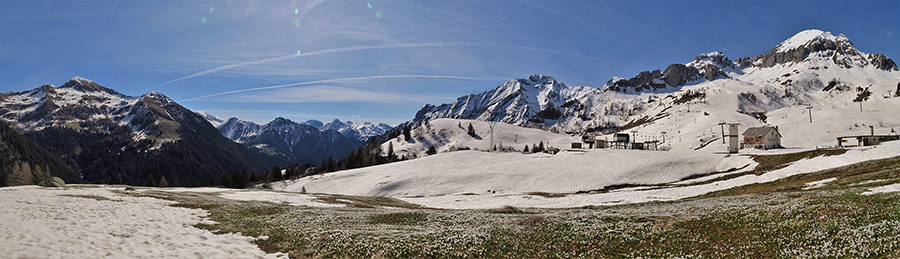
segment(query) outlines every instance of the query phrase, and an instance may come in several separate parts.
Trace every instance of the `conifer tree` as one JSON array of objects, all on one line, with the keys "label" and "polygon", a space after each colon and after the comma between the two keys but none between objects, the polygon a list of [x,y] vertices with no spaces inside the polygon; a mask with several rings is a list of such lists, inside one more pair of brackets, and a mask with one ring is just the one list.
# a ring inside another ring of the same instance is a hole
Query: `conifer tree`
[{"label": "conifer tree", "polygon": [[155,187],[156,185],[156,184],[152,176],[153,175],[148,174],[148,176],[144,184],[145,187]]},{"label": "conifer tree", "polygon": [[242,189],[246,188],[248,183],[248,178],[247,174],[245,170],[240,170],[242,171],[236,171],[232,174],[231,179],[231,184],[232,182],[231,188],[235,188]]},{"label": "conifer tree", "polygon": [[437,153],[436,148],[434,146],[430,146],[428,150],[426,152],[427,155],[433,155]]},{"label": "conifer tree", "polygon": [[544,150],[544,145],[542,141],[541,140],[538,146],[538,148],[539,150],[535,152],[543,152]]},{"label": "conifer tree", "polygon": [[336,168],[336,163],[334,159],[330,156],[329,157],[326,166],[326,172],[334,172]]},{"label": "conifer tree", "polygon": [[403,129],[404,140],[407,141],[409,141],[411,138],[411,128],[409,125],[405,125]]},{"label": "conifer tree", "polygon": [[276,166],[271,169],[269,174],[271,178],[271,181],[277,181],[281,180],[282,176],[281,173],[281,169],[277,166]]},{"label": "conifer tree", "polygon": [[168,187],[169,184],[164,175],[162,175],[160,180],[158,184],[158,187]]},{"label": "conifer tree", "polygon": [[248,182],[252,182],[251,183],[259,181],[259,179],[258,175],[254,172],[253,173],[249,175],[249,176]]},{"label": "conifer tree", "polygon": [[394,155],[394,150],[392,142],[389,142],[388,153],[388,160],[392,162],[396,161],[397,159],[395,153]]},{"label": "conifer tree", "polygon": [[471,123],[470,123],[468,127],[467,133],[469,133],[467,134],[474,137],[476,134],[475,130]]},{"label": "conifer tree", "polygon": [[527,153],[529,152],[529,146],[526,144],[524,148],[524,152]]}]

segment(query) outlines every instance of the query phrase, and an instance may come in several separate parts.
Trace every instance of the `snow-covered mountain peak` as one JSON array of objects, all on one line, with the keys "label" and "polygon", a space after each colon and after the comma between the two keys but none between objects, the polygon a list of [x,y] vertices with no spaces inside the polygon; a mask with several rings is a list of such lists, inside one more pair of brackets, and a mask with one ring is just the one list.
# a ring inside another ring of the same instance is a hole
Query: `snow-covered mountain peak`
[{"label": "snow-covered mountain peak", "polygon": [[324,125],[325,124],[321,121],[313,119],[310,119],[300,124],[302,124],[311,126],[321,129]]},{"label": "snow-covered mountain peak", "polygon": [[565,84],[554,79],[553,77],[545,75],[534,74],[529,76],[527,85],[539,90],[544,91],[557,91],[563,88],[565,88]]},{"label": "snow-covered mountain peak", "polygon": [[298,123],[292,121],[289,119],[282,117],[277,117],[270,122],[265,125],[281,126],[288,125],[294,125]]},{"label": "snow-covered mountain peak", "polygon": [[784,41],[768,52],[757,56],[750,61],[742,59],[740,63],[744,66],[751,64],[756,67],[769,68],[781,64],[793,65],[804,64],[808,67],[816,67],[820,68],[833,67],[848,69],[858,67],[865,67],[871,65],[877,69],[889,71],[900,70],[893,61],[882,54],[867,54],[856,49],[848,38],[842,34],[835,36],[829,32],[818,30],[805,30]]},{"label": "snow-covered mountain peak", "polygon": [[348,127],[348,125],[352,125],[352,122],[348,121],[346,123],[341,121],[337,118],[334,119],[334,120],[330,122],[325,124],[323,127],[325,128],[334,129],[336,130],[342,128]]},{"label": "snow-covered mountain peak", "polygon": [[712,65],[717,67],[720,69],[735,69],[735,64],[723,53],[719,51],[713,51],[715,52],[706,53],[696,56],[694,60],[686,65],[699,69],[703,69],[707,65]]},{"label": "snow-covered mountain peak", "polygon": [[152,100],[160,105],[166,106],[167,105],[175,103],[173,100],[161,93],[156,91],[152,91],[148,93],[141,96],[141,99],[147,99]]},{"label": "snow-covered mountain peak", "polygon": [[197,111],[196,113],[205,119],[209,122],[215,127],[218,127],[226,122],[224,118],[214,115],[204,111]]},{"label": "snow-covered mountain peak", "polygon": [[815,29],[808,29],[810,30],[805,30],[798,33],[786,40],[781,43],[775,48],[776,52],[785,52],[799,48],[807,45],[812,42],[825,41],[838,41],[839,38],[843,40],[849,40],[842,34],[837,37],[830,32],[823,31]]},{"label": "snow-covered mountain peak", "polygon": [[86,78],[85,78],[78,76],[74,76],[74,77],[69,80],[70,81],[74,81],[83,84],[89,84],[93,83],[93,81]]}]

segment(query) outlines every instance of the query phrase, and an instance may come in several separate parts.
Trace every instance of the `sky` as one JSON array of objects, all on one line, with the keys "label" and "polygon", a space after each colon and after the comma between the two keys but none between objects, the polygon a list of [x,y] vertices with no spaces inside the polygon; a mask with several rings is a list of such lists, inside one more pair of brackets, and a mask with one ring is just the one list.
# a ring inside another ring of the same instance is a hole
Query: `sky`
[{"label": "sky", "polygon": [[336,1],[310,0],[142,1],[76,1],[0,1],[0,92],[31,90],[44,84],[61,85],[76,75],[133,97],[157,90],[191,110],[264,123],[281,116],[298,122],[313,119],[327,122],[334,119],[395,124],[410,120],[424,104],[452,103],[459,96],[487,91],[512,79],[537,74],[549,75],[568,85],[602,86],[613,76],[629,78],[644,70],[665,69],[669,64],[690,62],[697,54],[720,51],[732,59],[763,54],[801,30],[817,29],[846,35],[861,52],[883,54],[896,60],[900,55],[900,1],[560,1],[450,0],[408,1],[404,0]]}]

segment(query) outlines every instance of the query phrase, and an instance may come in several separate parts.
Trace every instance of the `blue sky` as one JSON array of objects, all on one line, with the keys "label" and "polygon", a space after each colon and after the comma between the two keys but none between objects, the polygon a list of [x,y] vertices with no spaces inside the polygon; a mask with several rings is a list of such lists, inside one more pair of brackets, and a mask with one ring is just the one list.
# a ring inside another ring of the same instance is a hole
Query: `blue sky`
[{"label": "blue sky", "polygon": [[629,78],[644,70],[663,69],[671,63],[686,63],[702,52],[721,51],[732,59],[764,53],[799,31],[812,28],[844,34],[863,52],[884,54],[893,59],[900,57],[900,1],[468,1],[464,0],[444,1],[310,1],[304,0],[222,1],[0,1],[0,92],[29,90],[44,84],[60,85],[76,75],[132,96],[158,90],[191,110],[204,110],[226,118],[234,116],[264,124],[279,115],[299,122],[310,119],[384,122],[394,124],[411,119],[422,105],[451,102],[458,96],[486,91],[509,80],[535,73],[549,75],[567,84],[600,87],[613,76]]}]

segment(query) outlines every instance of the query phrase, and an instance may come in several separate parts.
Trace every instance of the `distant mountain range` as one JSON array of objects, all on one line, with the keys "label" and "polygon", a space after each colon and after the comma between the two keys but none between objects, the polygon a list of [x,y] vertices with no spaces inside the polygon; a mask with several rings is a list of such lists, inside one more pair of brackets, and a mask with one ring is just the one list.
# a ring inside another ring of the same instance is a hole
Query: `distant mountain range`
[{"label": "distant mountain range", "polygon": [[644,71],[629,79],[614,77],[601,87],[569,86],[549,76],[535,74],[525,78],[514,79],[483,93],[461,96],[453,102],[439,105],[425,104],[409,123],[417,126],[425,120],[445,118],[503,122],[516,125],[549,130],[554,132],[576,134],[587,132],[614,132],[649,123],[669,115],[672,107],[705,100],[708,96],[716,94],[732,94],[737,107],[721,107],[764,120],[766,112],[794,105],[851,101],[865,92],[874,93],[891,92],[900,80],[900,71],[894,61],[881,54],[867,54],[856,49],[847,37],[818,30],[805,30],[779,44],[770,51],[752,58],[746,57],[733,61],[719,51],[698,55],[693,61],[683,64],[678,63],[670,65],[664,70]]},{"label": "distant mountain range", "polygon": [[336,161],[363,145],[369,136],[383,133],[391,127],[383,124],[383,128],[376,128],[370,123],[358,125],[351,122],[344,123],[336,119],[328,125],[316,120],[299,123],[280,117],[276,118],[270,122],[262,125],[236,118],[226,119],[201,111],[198,113],[218,128],[222,135],[236,142],[258,150],[270,156],[282,158],[294,163],[308,163],[318,165],[328,160],[329,156]]},{"label": "distant mountain range", "polygon": [[357,148],[361,147],[369,137],[379,135],[391,129],[390,125],[384,124],[375,125],[368,122],[357,124],[350,121],[342,122],[337,119],[327,124],[317,120],[310,120],[300,123],[279,117],[268,123],[261,125],[233,117],[226,120],[220,117],[200,111],[196,112],[213,124],[226,137],[234,141],[259,150],[265,154],[286,159],[294,163],[308,163],[317,165],[326,161],[330,157],[335,160],[341,158]]}]

